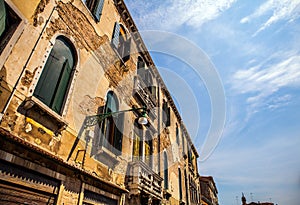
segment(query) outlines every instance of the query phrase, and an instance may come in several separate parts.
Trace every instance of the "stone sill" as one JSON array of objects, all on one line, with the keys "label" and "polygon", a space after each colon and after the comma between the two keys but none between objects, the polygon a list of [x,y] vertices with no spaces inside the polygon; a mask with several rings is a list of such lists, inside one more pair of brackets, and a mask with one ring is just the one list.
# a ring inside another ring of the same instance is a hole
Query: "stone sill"
[{"label": "stone sill", "polygon": [[52,110],[38,99],[36,97],[32,96],[27,98],[26,98],[20,106],[18,110],[19,112],[41,124],[50,130],[56,133],[59,133],[67,127],[68,123],[58,114]]}]

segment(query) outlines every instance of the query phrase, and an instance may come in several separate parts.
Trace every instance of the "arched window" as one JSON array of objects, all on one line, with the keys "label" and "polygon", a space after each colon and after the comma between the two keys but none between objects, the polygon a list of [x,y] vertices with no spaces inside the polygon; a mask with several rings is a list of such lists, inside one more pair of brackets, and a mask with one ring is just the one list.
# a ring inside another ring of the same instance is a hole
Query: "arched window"
[{"label": "arched window", "polygon": [[76,58],[75,57],[75,50],[72,44],[64,37],[61,36],[57,38],[48,58],[35,89],[33,95],[36,97],[53,110],[59,114],[61,114],[63,105],[65,101],[72,76]]},{"label": "arched window", "polygon": [[[106,118],[105,119],[102,126],[103,136],[104,136],[103,143],[104,147],[108,148],[109,150],[118,155],[120,155],[122,150],[123,127],[124,125],[124,114],[122,113],[110,116]],[[107,93],[107,99],[106,104],[104,109],[104,113],[106,113],[117,112],[119,109],[119,105],[118,100],[115,94],[111,91]]]},{"label": "arched window", "polygon": [[169,186],[168,181],[168,161],[167,154],[168,153],[164,152],[164,189],[168,189],[168,184]]},{"label": "arched window", "polygon": [[128,59],[129,61],[130,56],[131,38],[126,34],[126,30],[125,29],[122,25],[117,22],[115,24],[113,35],[112,43],[113,45],[124,62],[126,62]]},{"label": "arched window", "polygon": [[182,200],[182,183],[181,170],[182,169],[178,168],[178,174],[179,188],[179,199]]}]

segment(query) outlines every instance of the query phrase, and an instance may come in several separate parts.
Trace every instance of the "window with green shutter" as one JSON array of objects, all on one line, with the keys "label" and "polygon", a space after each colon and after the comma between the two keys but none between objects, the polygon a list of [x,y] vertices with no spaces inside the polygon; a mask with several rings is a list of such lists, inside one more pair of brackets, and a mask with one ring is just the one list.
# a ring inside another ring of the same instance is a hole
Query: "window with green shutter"
[{"label": "window with green shutter", "polygon": [[69,42],[68,40],[62,37],[58,37],[56,40],[41,74],[33,95],[57,113],[61,115],[63,104],[65,100],[72,75],[75,62],[75,54],[73,46]]},{"label": "window with green shutter", "polygon": [[101,17],[104,4],[104,0],[84,0],[84,2],[90,11],[93,15],[96,20],[97,21],[99,22]]},{"label": "window with green shutter", "polygon": [[19,25],[21,21],[20,17],[16,14],[12,8],[3,0],[0,0],[0,54],[2,53],[8,43],[11,39],[14,33]]},{"label": "window with green shutter", "polygon": [[121,59],[125,62],[129,60],[130,58],[131,43],[131,39],[128,34],[127,34],[125,29],[122,25],[117,22],[115,22],[115,24],[112,39],[111,43],[113,47],[114,47]]},{"label": "window with green shutter", "polygon": [[4,31],[6,27],[6,10],[4,0],[0,0],[0,38],[4,32]]}]

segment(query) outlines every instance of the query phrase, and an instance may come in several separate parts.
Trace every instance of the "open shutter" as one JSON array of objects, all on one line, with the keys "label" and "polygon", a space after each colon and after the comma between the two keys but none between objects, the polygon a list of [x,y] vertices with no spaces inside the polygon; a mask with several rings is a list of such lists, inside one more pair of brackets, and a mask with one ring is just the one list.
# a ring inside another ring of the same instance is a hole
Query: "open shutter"
[{"label": "open shutter", "polygon": [[100,21],[100,16],[101,18],[104,2],[104,0],[99,0],[96,6],[95,7],[94,11],[93,12],[93,13],[95,17],[98,22]]},{"label": "open shutter", "polygon": [[119,152],[115,153],[118,155],[121,155],[122,149],[123,129],[124,131],[124,113],[122,113],[118,115],[119,116],[114,119],[118,122],[116,122],[115,133],[114,146]]},{"label": "open shutter", "polygon": [[117,21],[115,24],[113,35],[112,43],[115,48],[118,48],[119,42],[120,25]]},{"label": "open shutter", "polygon": [[4,0],[0,0],[0,38],[1,36],[4,32],[6,25],[6,12]]},{"label": "open shutter", "polygon": [[72,70],[68,62],[68,59],[66,59],[63,65],[63,69],[62,69],[60,77],[59,82],[57,85],[55,96],[54,96],[51,108],[56,112],[60,114],[61,110],[65,97],[65,96],[68,86]]},{"label": "open shutter", "polygon": [[124,51],[123,60],[125,63],[128,59],[129,61],[130,56],[131,42],[131,38],[129,38],[124,44]]}]

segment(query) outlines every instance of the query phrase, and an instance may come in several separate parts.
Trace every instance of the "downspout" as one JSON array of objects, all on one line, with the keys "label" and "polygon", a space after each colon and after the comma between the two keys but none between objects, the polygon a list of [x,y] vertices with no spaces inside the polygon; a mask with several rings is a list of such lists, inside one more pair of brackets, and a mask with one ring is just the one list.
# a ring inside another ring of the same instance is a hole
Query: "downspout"
[{"label": "downspout", "polygon": [[157,112],[158,116],[158,172],[159,176],[161,172],[160,166],[161,168],[160,162],[161,164],[160,157],[161,153],[161,149],[160,145],[161,141],[160,136],[161,138],[161,119],[160,112],[161,114],[160,108],[160,104],[161,100],[160,98],[161,86],[159,82],[158,83],[158,106],[157,104],[158,110],[158,114]]},{"label": "downspout", "polygon": [[56,5],[52,10],[49,17],[45,23],[45,24],[36,42],[25,64],[22,69],[21,73],[18,78],[7,101],[6,102],[3,109],[2,110],[0,114],[0,124],[2,120],[4,115],[7,110],[12,99],[16,91],[18,85],[21,80],[22,77],[26,69],[28,64],[31,59],[36,48],[48,24],[53,14],[55,9],[56,9]]}]

